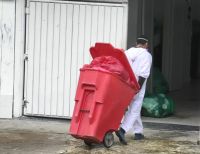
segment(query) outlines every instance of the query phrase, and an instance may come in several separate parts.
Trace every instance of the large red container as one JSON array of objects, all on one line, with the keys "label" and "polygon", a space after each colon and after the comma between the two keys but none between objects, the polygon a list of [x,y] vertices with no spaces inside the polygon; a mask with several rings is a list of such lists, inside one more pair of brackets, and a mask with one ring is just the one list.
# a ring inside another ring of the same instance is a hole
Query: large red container
[{"label": "large red container", "polygon": [[83,139],[87,143],[91,143],[93,142],[98,143],[103,142],[104,138],[107,133],[111,133],[119,128],[120,123],[127,108],[129,104],[138,90],[139,86],[137,82],[129,64],[123,50],[117,49],[112,47],[112,45],[103,43],[96,43],[95,46],[90,49],[90,52],[93,58],[100,56],[112,56],[118,59],[127,70],[133,85],[129,85],[128,83],[118,76],[112,73],[95,70],[87,69],[81,69],[80,74],[79,81],[76,93],[75,101],[75,105],[73,115],[71,122],[69,133],[76,138]]}]

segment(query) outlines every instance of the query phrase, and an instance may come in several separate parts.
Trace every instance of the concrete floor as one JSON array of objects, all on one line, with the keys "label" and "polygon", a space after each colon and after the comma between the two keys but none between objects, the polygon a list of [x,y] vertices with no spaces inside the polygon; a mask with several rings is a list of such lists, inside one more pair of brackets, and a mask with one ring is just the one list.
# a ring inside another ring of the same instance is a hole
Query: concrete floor
[{"label": "concrete floor", "polygon": [[167,153],[174,154],[200,154],[200,145],[197,144],[197,142],[200,138],[200,133],[196,127],[188,126],[190,127],[184,126],[176,125],[144,123],[145,128],[144,131],[145,136],[145,140],[141,141],[136,141],[132,140],[132,134],[128,133],[126,137],[128,144],[127,146],[121,145],[116,136],[115,137],[115,141],[112,147],[108,149],[101,144],[95,144],[90,147],[86,146],[83,141],[74,138],[68,134],[69,124],[70,126],[70,121],[65,120],[51,119],[25,118],[19,119],[10,119],[12,120],[2,119],[0,121],[0,154],[122,154],[120,153],[129,154],[136,154],[140,153],[145,154],[163,154]]}]

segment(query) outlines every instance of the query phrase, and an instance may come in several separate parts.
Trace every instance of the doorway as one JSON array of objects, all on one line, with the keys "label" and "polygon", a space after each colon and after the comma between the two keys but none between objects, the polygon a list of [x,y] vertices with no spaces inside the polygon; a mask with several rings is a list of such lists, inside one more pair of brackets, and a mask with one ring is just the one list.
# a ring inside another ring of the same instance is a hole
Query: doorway
[{"label": "doorway", "polygon": [[164,119],[160,119],[144,118],[156,122],[192,125],[198,126],[200,122],[200,98],[198,92],[200,88],[200,70],[200,16],[198,12],[200,5],[200,1],[196,0],[184,0],[186,1],[179,0],[173,1],[169,0],[164,3],[158,0],[154,0],[154,16],[153,20],[154,26],[153,43],[153,68],[158,68],[164,76],[167,81],[169,85],[169,91],[168,95],[172,97],[175,103],[175,112],[173,116]]}]

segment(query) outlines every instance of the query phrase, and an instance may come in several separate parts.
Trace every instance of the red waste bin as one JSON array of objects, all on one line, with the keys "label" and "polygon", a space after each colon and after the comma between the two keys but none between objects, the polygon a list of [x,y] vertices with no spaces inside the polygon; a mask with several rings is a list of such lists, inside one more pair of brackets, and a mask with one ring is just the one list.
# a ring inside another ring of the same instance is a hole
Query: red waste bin
[{"label": "red waste bin", "polygon": [[138,92],[139,86],[137,82],[123,50],[114,48],[110,44],[100,43],[96,43],[95,46],[90,49],[90,52],[93,58],[101,56],[112,56],[118,59],[128,72],[132,83],[131,85],[115,74],[113,73],[105,72],[97,70],[87,69],[80,69],[80,75],[78,85],[75,98],[75,105],[69,132],[73,137],[84,140],[85,144],[89,145],[93,143],[103,143],[105,147],[111,147],[114,141],[114,137],[112,133],[118,129],[126,109],[136,93]]}]

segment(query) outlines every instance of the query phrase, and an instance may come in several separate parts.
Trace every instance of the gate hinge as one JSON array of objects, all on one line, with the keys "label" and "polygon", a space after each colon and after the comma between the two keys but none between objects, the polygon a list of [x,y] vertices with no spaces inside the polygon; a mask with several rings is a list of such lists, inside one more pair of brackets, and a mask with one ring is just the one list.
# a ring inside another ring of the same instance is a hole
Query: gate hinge
[{"label": "gate hinge", "polygon": [[26,108],[28,103],[30,103],[28,101],[24,99],[23,106],[23,108]]},{"label": "gate hinge", "polygon": [[27,61],[28,61],[28,54],[26,52],[24,55],[24,60]]},{"label": "gate hinge", "polygon": [[28,7],[25,8],[25,13],[26,15],[30,15],[30,8]]}]

